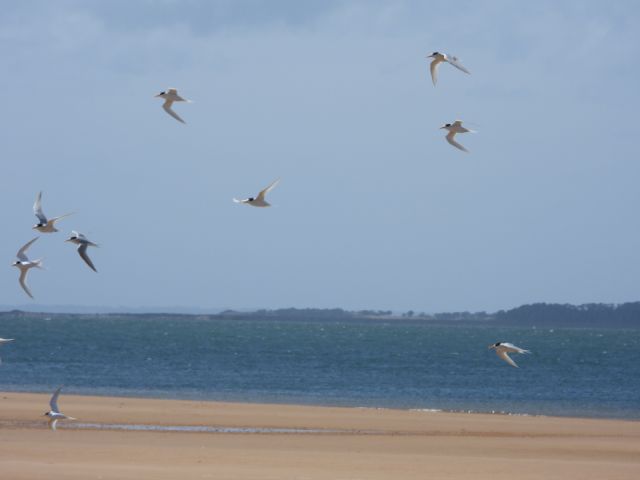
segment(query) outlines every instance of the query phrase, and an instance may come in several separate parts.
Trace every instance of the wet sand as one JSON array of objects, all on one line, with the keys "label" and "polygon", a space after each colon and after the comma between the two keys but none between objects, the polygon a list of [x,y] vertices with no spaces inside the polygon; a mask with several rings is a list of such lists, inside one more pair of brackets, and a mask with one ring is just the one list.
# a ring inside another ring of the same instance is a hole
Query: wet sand
[{"label": "wet sand", "polygon": [[[300,479],[492,479],[640,479],[640,421],[629,421],[472,414],[392,410],[140,399],[65,395],[63,391],[59,403],[62,411],[79,419],[60,425],[56,432],[48,431],[43,413],[48,410],[49,395],[0,393],[0,478],[9,480],[34,479]],[[196,427],[205,431],[188,431],[189,427]]]}]

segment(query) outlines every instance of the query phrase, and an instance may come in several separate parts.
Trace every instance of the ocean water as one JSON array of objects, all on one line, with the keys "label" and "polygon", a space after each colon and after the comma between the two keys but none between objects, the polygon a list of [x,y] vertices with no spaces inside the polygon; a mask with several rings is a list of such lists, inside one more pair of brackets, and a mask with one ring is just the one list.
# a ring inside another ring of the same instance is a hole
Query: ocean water
[{"label": "ocean water", "polygon": [[[279,321],[136,318],[104,318],[92,319],[62,318],[48,319],[6,318],[0,321],[0,336],[17,340],[0,348],[0,390],[48,392],[63,384],[68,393],[234,401],[489,412],[640,419],[640,331],[604,329],[537,329],[447,326],[432,326],[413,321],[303,322]],[[486,347],[497,341],[507,341],[532,351],[532,355],[514,355],[520,369],[511,368]]]}]

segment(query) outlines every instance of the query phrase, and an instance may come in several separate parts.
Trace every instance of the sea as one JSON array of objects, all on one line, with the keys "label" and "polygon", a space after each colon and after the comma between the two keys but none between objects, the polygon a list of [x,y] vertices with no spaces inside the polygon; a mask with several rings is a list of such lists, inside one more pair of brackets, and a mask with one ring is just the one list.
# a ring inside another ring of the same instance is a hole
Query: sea
[{"label": "sea", "polygon": [[[640,330],[603,329],[519,328],[480,326],[438,326],[414,320],[301,321],[289,320],[215,319],[147,315],[143,316],[85,318],[58,316],[47,318],[4,317],[0,322],[0,337],[16,339],[0,348],[0,391],[49,392],[63,384],[67,393],[96,395],[225,401],[476,412],[508,414],[640,419]],[[512,355],[520,368],[513,368],[498,358],[487,346],[498,341],[509,342],[531,351],[531,355]]]}]

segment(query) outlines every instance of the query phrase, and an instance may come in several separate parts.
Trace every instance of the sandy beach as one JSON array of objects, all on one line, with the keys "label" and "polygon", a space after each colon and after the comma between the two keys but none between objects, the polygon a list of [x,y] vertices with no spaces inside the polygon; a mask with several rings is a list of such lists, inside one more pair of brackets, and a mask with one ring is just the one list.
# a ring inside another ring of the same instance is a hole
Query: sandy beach
[{"label": "sandy beach", "polygon": [[[3,479],[270,479],[499,479],[637,479],[640,475],[640,422],[630,421],[494,415],[373,409],[227,403],[61,395],[60,410],[79,419],[60,426],[57,432],[48,431],[43,413],[48,410],[49,394],[0,393],[0,470]],[[265,430],[235,432],[134,431],[109,429],[108,425],[129,426],[227,427]],[[275,433],[270,429],[291,429],[298,432]]]}]

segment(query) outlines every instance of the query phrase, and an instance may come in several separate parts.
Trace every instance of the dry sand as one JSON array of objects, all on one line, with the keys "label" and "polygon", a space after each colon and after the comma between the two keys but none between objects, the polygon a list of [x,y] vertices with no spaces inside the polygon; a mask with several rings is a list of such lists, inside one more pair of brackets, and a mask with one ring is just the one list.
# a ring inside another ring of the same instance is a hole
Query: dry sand
[{"label": "dry sand", "polygon": [[581,479],[640,479],[640,422],[625,421],[428,412],[394,410],[200,402],[66,395],[62,393],[59,403],[62,411],[80,419],[73,423],[114,424],[286,428],[340,430],[332,433],[208,433],[124,431],[61,427],[55,432],[47,430],[44,412],[48,410],[49,395],[0,393],[0,476],[1,480],[42,479],[52,480],[99,479],[299,479],[474,479]]}]

